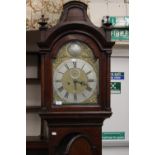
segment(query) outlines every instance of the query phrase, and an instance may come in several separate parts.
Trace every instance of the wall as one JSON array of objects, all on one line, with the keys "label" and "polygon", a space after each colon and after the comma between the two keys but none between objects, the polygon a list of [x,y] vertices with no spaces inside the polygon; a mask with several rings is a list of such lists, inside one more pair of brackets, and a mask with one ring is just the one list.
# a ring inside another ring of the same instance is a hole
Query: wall
[{"label": "wall", "polygon": [[129,5],[128,3],[124,3],[124,0],[91,0],[91,2],[89,4],[89,12],[91,20],[96,26],[101,26],[101,21],[104,15],[105,16],[127,16],[129,15],[128,10]]},{"label": "wall", "polygon": [[[72,0],[27,0],[26,3],[26,22],[27,30],[31,30],[38,29],[38,22],[41,17],[41,14],[44,14],[47,19],[48,17],[48,26],[50,27],[54,25],[58,22],[61,12],[63,8],[63,4]],[[111,16],[128,16],[128,9],[129,5],[128,3],[124,3],[125,0],[79,0],[77,1],[81,1],[87,4],[88,6],[88,14],[93,23],[97,26],[101,26],[101,21],[103,17],[108,15]]]},{"label": "wall", "polygon": [[102,154],[105,155],[129,155],[129,147],[103,147]]},{"label": "wall", "polygon": [[[52,27],[52,26],[56,25],[60,17],[61,13],[63,9],[63,3],[64,5],[67,1],[68,2],[73,0],[27,0],[26,3],[26,26],[27,30],[33,30],[38,29],[39,25],[38,24],[39,19],[40,19],[42,14],[44,14],[46,19],[48,20],[48,27]],[[79,0],[77,1],[81,1],[87,4],[91,1],[89,0]]]},{"label": "wall", "polygon": [[129,52],[128,45],[122,46],[124,45],[116,45],[113,50],[113,52],[111,60],[111,71],[114,72],[124,72],[124,80],[121,80],[121,94],[111,94],[111,104],[113,115],[109,119],[105,120],[102,130],[105,131],[117,131],[115,132],[124,131],[125,133],[125,139],[121,140],[104,140],[103,143],[103,149],[102,151],[104,155],[128,155],[129,153]]},{"label": "wall", "polygon": [[[123,99],[116,95],[112,95],[111,100],[111,104],[113,112],[112,118],[105,120],[103,127],[103,131],[119,131],[123,130],[126,131],[125,134],[125,140],[123,141],[118,140],[110,141],[103,141],[103,149],[102,151],[103,155],[128,155],[129,153],[129,93],[128,95],[129,89],[129,52],[128,43],[124,43],[126,44],[124,46],[120,41],[120,45],[119,43],[114,47],[112,56],[111,65],[111,71],[120,71],[120,72],[124,71],[125,73],[125,83],[123,83],[123,94],[121,95]],[[129,14],[129,5],[128,3],[124,3],[124,0],[92,0],[89,4],[89,12],[91,20],[96,26],[101,26],[101,21],[103,17],[108,15],[111,16],[128,16]]]}]

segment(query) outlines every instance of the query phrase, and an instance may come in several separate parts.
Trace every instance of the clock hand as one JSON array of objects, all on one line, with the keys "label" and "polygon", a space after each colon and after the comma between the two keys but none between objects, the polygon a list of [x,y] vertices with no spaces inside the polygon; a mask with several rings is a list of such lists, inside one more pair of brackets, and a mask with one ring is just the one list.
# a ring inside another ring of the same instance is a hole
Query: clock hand
[{"label": "clock hand", "polygon": [[81,84],[81,81],[73,80],[76,84],[77,83]]},{"label": "clock hand", "polygon": [[83,85],[88,86],[88,84],[83,81],[79,81],[75,80],[75,82],[80,84]]},{"label": "clock hand", "polygon": [[77,90],[77,80],[73,80],[74,85],[74,89]]}]

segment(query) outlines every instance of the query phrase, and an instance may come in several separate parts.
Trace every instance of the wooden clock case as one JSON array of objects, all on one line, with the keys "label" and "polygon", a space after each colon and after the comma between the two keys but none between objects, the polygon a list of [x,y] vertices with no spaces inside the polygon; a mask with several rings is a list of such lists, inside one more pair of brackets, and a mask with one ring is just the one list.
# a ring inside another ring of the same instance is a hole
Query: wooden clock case
[{"label": "wooden clock case", "polygon": [[[45,135],[45,128],[43,124],[40,139],[36,140],[32,140],[27,141],[27,155],[33,154],[64,155],[102,155],[102,126],[103,122],[106,118],[110,117],[112,113],[110,105],[110,60],[112,49],[114,42],[111,42],[111,24],[107,21],[102,28],[98,28],[92,24],[88,17],[87,12],[87,5],[81,2],[76,1],[72,1],[65,4],[63,10],[59,23],[55,27],[48,29],[46,27],[46,23],[43,19],[40,23],[40,39],[38,43],[39,49],[38,54],[40,58],[40,73],[41,95],[41,108],[39,112],[40,117],[43,122],[47,122],[47,134]],[[94,53],[95,57],[99,59],[99,90],[98,103],[95,105],[57,105],[53,104],[53,82],[52,84],[53,71],[51,63],[56,57],[60,47],[66,43],[73,40],[77,40],[83,42],[88,45]]]}]

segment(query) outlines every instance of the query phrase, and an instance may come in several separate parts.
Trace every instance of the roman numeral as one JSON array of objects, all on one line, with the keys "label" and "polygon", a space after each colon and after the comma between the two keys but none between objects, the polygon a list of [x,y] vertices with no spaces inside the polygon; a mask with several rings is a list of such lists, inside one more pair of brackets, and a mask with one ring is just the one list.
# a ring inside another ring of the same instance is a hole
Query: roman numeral
[{"label": "roman numeral", "polygon": [[94,79],[88,79],[88,82],[94,82]]},{"label": "roman numeral", "polygon": [[59,80],[56,80],[57,81],[54,81],[58,83],[63,81]]},{"label": "roman numeral", "polygon": [[61,92],[62,92],[64,88],[62,87],[64,86],[62,86],[57,89]]},{"label": "roman numeral", "polygon": [[83,97],[87,97],[86,96],[83,92],[82,95]]},{"label": "roman numeral", "polygon": [[69,94],[70,93],[66,92],[64,97],[67,98],[68,98]]},{"label": "roman numeral", "polygon": [[67,69],[68,71],[70,69],[66,63],[65,66]]},{"label": "roman numeral", "polygon": [[91,91],[93,89],[91,87],[87,86],[86,89],[87,91]]},{"label": "roman numeral", "polygon": [[77,100],[77,95],[78,94],[74,93],[74,100],[78,101]]},{"label": "roman numeral", "polygon": [[87,75],[91,73],[91,69],[90,71],[85,74]]},{"label": "roman numeral", "polygon": [[60,71],[57,73],[63,74],[64,74],[64,73]]},{"label": "roman numeral", "polygon": [[81,69],[82,71],[83,69],[85,65],[86,64],[84,64]]},{"label": "roman numeral", "polygon": [[77,66],[77,62],[75,61],[73,61],[73,65],[75,69]]}]

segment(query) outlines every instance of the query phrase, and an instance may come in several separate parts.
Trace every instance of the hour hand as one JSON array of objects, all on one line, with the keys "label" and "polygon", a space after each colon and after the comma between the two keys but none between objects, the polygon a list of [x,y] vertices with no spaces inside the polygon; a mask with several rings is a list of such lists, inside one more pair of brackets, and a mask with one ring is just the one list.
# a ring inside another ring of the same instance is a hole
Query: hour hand
[{"label": "hour hand", "polygon": [[84,85],[82,86],[88,86],[86,85],[88,84],[83,81],[75,81],[80,84],[82,85],[80,86]]},{"label": "hour hand", "polygon": [[77,81],[75,80],[73,80],[74,85],[74,89],[77,90]]}]

